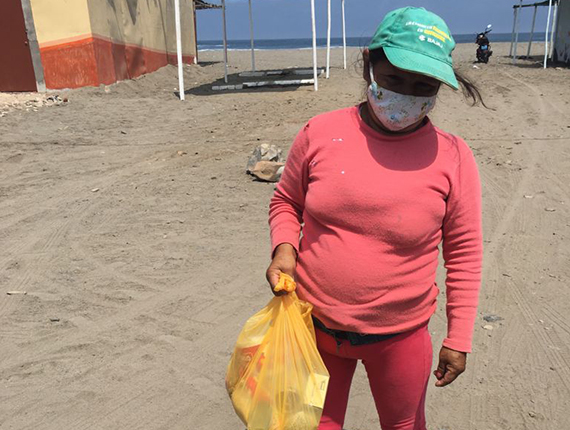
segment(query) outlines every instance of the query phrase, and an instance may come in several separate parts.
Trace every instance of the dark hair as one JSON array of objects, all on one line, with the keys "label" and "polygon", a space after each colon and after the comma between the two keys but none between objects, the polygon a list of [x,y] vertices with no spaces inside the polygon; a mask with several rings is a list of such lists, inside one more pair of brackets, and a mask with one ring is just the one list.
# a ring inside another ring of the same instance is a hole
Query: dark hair
[{"label": "dark hair", "polygon": [[[456,69],[454,69],[455,76],[457,80],[461,87],[462,91],[464,97],[471,100],[471,105],[475,106],[479,104],[483,105],[486,108],[488,108],[484,101],[481,93],[478,86]],[[382,48],[369,51],[369,60],[374,66],[377,62],[388,61],[383,49]]]}]

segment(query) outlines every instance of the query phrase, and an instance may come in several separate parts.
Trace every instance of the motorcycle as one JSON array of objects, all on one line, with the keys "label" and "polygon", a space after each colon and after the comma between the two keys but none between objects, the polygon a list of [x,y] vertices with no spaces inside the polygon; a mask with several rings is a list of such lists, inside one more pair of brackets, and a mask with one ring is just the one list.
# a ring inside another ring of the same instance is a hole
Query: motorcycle
[{"label": "motorcycle", "polygon": [[487,36],[492,30],[492,26],[493,25],[489,24],[484,32],[477,34],[475,42],[478,46],[476,53],[477,63],[488,63],[489,59],[493,53],[490,48],[490,44],[489,40]]}]

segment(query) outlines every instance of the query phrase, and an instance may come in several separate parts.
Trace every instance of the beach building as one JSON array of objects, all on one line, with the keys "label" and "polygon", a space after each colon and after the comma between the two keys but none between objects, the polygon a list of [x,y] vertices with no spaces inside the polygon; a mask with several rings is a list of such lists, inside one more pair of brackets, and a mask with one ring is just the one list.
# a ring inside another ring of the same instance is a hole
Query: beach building
[{"label": "beach building", "polygon": [[561,0],[558,9],[558,14],[555,32],[556,32],[554,43],[554,59],[557,61],[570,64],[570,0]]},{"label": "beach building", "polygon": [[[37,91],[109,84],[148,73],[168,64],[176,64],[177,52],[174,0],[11,0],[0,2],[0,91]],[[194,0],[179,0],[180,4],[182,58],[184,63],[195,63],[197,52]]]}]

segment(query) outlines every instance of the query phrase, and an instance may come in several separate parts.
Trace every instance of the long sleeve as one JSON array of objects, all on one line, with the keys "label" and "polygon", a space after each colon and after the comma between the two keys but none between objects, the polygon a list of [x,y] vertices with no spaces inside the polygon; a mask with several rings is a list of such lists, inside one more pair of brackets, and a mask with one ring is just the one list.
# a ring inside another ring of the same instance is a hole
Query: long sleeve
[{"label": "long sleeve", "polygon": [[481,279],[482,257],[481,193],[480,179],[475,159],[465,143],[461,141],[459,151],[460,161],[451,184],[451,190],[447,200],[446,213],[443,224],[443,255],[447,272],[446,283],[448,331],[447,336],[443,343],[445,347],[464,352],[471,352],[471,347],[474,327],[477,314],[477,309]]},{"label": "long sleeve", "polygon": [[358,106],[313,116],[297,136],[289,152],[283,176],[271,200],[269,211],[272,253],[279,244],[288,243],[297,248],[298,254],[295,276],[298,297],[313,305],[313,314],[329,328],[371,334],[404,333],[425,324],[437,309],[438,288],[435,282],[438,265],[439,247],[442,243],[447,270],[449,333],[444,345],[456,350],[470,351],[481,277],[481,205],[480,186],[476,163],[468,146],[459,138],[440,130],[429,121],[413,133],[402,135],[388,135],[370,128],[360,117]]},{"label": "long sleeve", "polygon": [[308,164],[307,155],[309,143],[308,133],[310,125],[306,125],[298,134],[290,150],[282,177],[270,202],[269,219],[272,249],[272,254],[277,246],[283,243],[291,243],[299,253],[299,240],[308,183]]}]

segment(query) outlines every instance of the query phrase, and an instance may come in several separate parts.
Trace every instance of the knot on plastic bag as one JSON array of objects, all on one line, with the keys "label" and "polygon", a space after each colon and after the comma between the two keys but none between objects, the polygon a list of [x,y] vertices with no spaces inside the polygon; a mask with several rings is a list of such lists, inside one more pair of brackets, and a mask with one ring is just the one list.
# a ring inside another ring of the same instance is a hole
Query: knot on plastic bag
[{"label": "knot on plastic bag", "polygon": [[279,280],[277,284],[274,289],[275,293],[276,292],[283,290],[289,293],[295,291],[296,287],[296,284],[293,278],[287,274],[286,274],[282,272],[281,271]]}]

